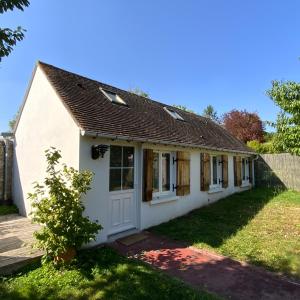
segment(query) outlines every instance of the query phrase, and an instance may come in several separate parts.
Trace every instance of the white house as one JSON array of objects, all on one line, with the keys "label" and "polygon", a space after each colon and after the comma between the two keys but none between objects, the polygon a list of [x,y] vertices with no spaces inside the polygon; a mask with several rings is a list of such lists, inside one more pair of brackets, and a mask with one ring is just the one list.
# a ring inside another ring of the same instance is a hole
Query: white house
[{"label": "white house", "polygon": [[82,200],[86,207],[86,213],[92,221],[98,219],[104,228],[96,238],[98,243],[150,227],[181,215],[233,193],[251,188],[253,181],[253,151],[228,133],[225,129],[208,119],[128,92],[66,71],[38,61],[34,71],[15,130],[15,142],[13,179],[13,198],[22,215],[28,215],[31,209],[27,194],[32,191],[34,181],[42,182],[45,176],[46,160],[43,152],[51,146],[61,150],[63,162],[80,170],[88,169],[94,172],[92,188]]}]

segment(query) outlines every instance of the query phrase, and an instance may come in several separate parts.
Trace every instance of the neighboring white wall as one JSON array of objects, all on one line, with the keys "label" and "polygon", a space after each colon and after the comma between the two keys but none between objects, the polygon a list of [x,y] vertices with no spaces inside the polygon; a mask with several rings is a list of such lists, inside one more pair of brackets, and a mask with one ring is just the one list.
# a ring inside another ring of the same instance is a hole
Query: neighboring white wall
[{"label": "neighboring white wall", "polygon": [[38,66],[23,109],[15,135],[14,159],[13,174],[13,199],[19,210],[22,215],[28,215],[31,209],[30,204],[27,198],[28,193],[33,191],[33,182],[36,181],[42,183],[45,176],[46,163],[44,151],[51,146],[61,150],[62,157],[61,162],[78,169],[79,165],[79,140],[80,134],[77,126],[52,87],[41,69]]}]

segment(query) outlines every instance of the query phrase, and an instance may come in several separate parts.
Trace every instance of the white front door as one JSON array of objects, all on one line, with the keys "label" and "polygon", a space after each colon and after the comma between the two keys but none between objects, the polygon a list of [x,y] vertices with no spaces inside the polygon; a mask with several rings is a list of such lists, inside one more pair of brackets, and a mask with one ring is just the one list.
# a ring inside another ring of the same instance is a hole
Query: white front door
[{"label": "white front door", "polygon": [[109,187],[110,191],[109,208],[109,221],[110,223],[109,234],[114,234],[131,229],[136,228],[137,216],[137,209],[135,193],[135,155],[134,147],[122,146],[118,146],[110,145],[110,171],[109,178],[110,182]]},{"label": "white front door", "polygon": [[116,233],[134,228],[135,228],[136,205],[134,199],[134,191],[127,192],[126,191],[118,193],[111,193],[110,200],[110,218],[111,222],[110,226],[110,234]]}]

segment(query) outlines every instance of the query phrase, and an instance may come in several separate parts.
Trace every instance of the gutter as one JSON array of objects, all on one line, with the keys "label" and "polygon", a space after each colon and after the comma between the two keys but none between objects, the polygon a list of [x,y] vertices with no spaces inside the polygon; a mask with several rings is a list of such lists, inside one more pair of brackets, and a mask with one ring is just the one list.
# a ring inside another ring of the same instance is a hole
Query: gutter
[{"label": "gutter", "polygon": [[254,155],[254,153],[249,151],[241,151],[223,148],[212,147],[206,146],[201,146],[193,144],[186,144],[171,142],[167,142],[159,140],[146,139],[138,138],[134,138],[127,136],[121,136],[99,133],[91,131],[86,131],[81,129],[80,131],[82,136],[96,137],[114,139],[114,140],[131,141],[146,143],[169,145],[185,147],[192,148],[197,148],[210,150],[227,152],[236,153],[240,153]]}]

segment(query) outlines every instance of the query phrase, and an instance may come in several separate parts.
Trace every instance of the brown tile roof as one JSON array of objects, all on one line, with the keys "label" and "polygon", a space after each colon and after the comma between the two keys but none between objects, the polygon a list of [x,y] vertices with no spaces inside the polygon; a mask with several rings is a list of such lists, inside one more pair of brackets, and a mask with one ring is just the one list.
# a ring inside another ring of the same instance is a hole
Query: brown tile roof
[{"label": "brown tile roof", "polygon": [[[207,118],[172,107],[96,81],[58,68],[41,62],[38,62],[40,66],[79,126],[84,131],[102,136],[121,137],[126,137],[127,139],[189,146],[193,146],[242,152],[253,152],[247,146],[227,132],[227,131]],[[118,94],[128,105],[128,107],[111,103],[103,94],[98,87],[109,90]],[[169,107],[177,112],[183,117],[185,121],[176,120],[165,111],[163,107]]]}]

